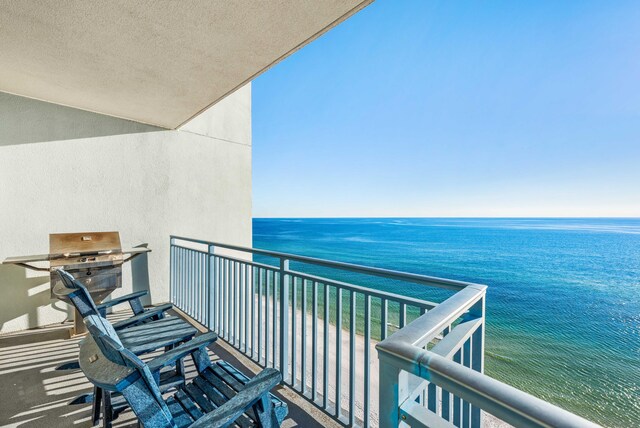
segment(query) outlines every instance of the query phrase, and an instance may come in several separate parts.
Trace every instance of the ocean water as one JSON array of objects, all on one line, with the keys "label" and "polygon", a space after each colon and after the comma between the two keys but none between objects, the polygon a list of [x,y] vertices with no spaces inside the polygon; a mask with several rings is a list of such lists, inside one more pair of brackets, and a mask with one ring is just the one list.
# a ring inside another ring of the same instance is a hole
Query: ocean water
[{"label": "ocean water", "polygon": [[[422,219],[410,218],[364,219],[253,219],[254,247],[487,284],[486,373],[498,379],[606,426],[617,427],[640,427],[640,219]],[[424,298],[437,298],[427,290],[412,287],[393,290],[392,284],[385,286],[392,291]],[[373,280],[369,286],[386,287]]]}]

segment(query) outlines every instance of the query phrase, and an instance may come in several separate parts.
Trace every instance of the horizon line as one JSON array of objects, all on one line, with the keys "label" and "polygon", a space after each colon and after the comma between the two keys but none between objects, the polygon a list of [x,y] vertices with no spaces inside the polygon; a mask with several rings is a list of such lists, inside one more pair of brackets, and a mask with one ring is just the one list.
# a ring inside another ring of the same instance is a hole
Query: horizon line
[{"label": "horizon line", "polygon": [[401,218],[412,219],[636,219],[640,220],[640,216],[583,216],[579,217],[571,216],[294,216],[290,217],[274,216],[252,216],[252,219],[397,219]]}]

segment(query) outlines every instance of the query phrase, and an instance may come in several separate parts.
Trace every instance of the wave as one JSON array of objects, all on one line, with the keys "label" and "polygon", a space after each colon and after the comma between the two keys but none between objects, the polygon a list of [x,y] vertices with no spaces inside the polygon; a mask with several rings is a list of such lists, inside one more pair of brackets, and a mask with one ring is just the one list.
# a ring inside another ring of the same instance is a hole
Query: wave
[{"label": "wave", "polygon": [[485,349],[485,356],[487,356],[494,359],[508,363],[515,363],[514,359],[504,355],[499,354],[489,351]]}]

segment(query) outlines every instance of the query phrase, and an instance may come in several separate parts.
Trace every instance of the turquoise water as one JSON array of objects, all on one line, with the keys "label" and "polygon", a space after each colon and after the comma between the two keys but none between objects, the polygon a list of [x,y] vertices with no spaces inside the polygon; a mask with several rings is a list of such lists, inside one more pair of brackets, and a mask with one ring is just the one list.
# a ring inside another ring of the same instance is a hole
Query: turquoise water
[{"label": "turquoise water", "polygon": [[[396,219],[254,219],[254,247],[482,283],[489,286],[487,297],[486,373],[494,377],[606,426],[625,427],[640,426],[640,219]],[[421,289],[405,288],[394,291],[421,297],[433,297]],[[371,286],[384,286],[372,281]]]}]

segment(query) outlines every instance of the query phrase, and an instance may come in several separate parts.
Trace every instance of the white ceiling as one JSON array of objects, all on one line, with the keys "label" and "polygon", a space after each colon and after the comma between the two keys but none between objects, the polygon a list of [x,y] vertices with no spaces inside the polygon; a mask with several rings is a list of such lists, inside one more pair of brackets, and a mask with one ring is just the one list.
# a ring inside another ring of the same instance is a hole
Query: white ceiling
[{"label": "white ceiling", "polygon": [[371,0],[206,0],[1,0],[0,5],[0,91],[6,92],[167,128],[176,128],[238,88],[272,65],[370,3]]}]

